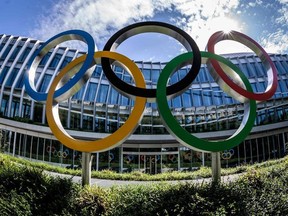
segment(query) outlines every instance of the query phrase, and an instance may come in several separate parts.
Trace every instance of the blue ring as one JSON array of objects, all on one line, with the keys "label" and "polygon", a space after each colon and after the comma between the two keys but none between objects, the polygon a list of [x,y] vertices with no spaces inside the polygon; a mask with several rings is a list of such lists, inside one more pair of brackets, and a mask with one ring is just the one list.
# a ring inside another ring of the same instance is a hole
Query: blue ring
[{"label": "blue ring", "polygon": [[[84,42],[88,45],[88,50],[87,57],[85,61],[78,72],[74,75],[74,77],[70,79],[60,88],[56,90],[53,98],[56,98],[67,92],[69,90],[74,87],[77,82],[82,78],[85,73],[91,66],[91,65],[94,61],[95,43],[93,37],[88,33],[84,31],[80,30],[70,30],[58,34],[54,36],[48,40],[36,50],[36,51],[30,59],[28,65],[29,70],[28,71],[25,76],[25,88],[27,92],[30,97],[37,101],[45,101],[47,98],[47,93],[34,91],[36,88],[34,83],[34,88],[32,88],[29,82],[30,68],[34,62],[35,58],[40,54],[41,50],[45,48],[50,43],[52,43],[60,37],[67,35],[74,36],[70,39],[68,39],[64,38],[60,43],[70,40],[74,39],[83,41]],[[43,55],[39,61],[40,64],[40,62],[43,57]],[[38,67],[39,63],[35,66]],[[45,54],[49,52],[48,50]],[[35,71],[35,76],[36,74],[36,69]]]}]

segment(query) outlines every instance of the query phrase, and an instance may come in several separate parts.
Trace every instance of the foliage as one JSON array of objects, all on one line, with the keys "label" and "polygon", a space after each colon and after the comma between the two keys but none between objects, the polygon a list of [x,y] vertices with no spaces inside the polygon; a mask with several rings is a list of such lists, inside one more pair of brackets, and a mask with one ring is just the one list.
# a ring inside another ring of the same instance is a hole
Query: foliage
[{"label": "foliage", "polygon": [[[102,179],[122,180],[147,181],[159,181],[182,180],[190,180],[202,178],[206,178],[211,177],[211,167],[202,167],[196,171],[179,172],[179,171],[166,172],[153,175],[148,174],[137,171],[134,171],[130,173],[118,173],[114,171],[108,170],[96,171],[92,171],[92,177]],[[41,162],[34,162],[20,158],[10,156],[6,155],[0,153],[0,157],[4,158],[26,166],[38,168],[44,170],[55,172],[63,174],[67,174],[75,176],[81,176],[81,170],[66,169],[62,167],[56,166]],[[243,173],[255,169],[263,169],[270,168],[280,163],[288,163],[288,156],[284,157],[284,158],[276,160],[272,160],[260,163],[257,163],[253,165],[239,166],[232,168],[221,168],[221,175],[224,176],[234,174]]]},{"label": "foliage", "polygon": [[59,178],[53,178],[43,173],[41,170],[18,165],[9,161],[0,160],[1,167],[0,172],[0,199],[1,211],[1,215],[7,214],[8,215],[19,215],[18,212],[24,211],[26,215],[44,215],[61,214],[63,209],[70,208],[70,204],[75,198],[75,196],[80,187],[73,184],[70,179]]},{"label": "foliage", "polygon": [[0,129],[0,153],[3,152],[4,152],[6,145],[3,133],[3,131],[4,130]]},{"label": "foliage", "polygon": [[[41,169],[27,166],[14,161],[8,160],[6,156],[0,155],[0,215],[107,215],[183,215],[288,215],[288,161],[287,157],[276,161],[272,161],[252,166],[246,167],[247,173],[242,175],[236,180],[216,185],[210,183],[194,184],[188,182],[176,183],[163,182],[153,183],[149,182],[141,185],[115,186],[108,188],[102,188],[95,186],[82,188],[77,184],[72,182],[70,178],[66,179],[56,178],[50,176],[44,173]],[[140,172],[135,175],[142,175]]]}]

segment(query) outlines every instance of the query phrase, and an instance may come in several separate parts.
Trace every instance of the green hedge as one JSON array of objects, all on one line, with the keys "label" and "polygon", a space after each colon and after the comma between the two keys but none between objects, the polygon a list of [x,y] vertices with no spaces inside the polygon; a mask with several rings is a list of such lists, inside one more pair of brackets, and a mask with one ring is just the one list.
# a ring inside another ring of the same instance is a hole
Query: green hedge
[{"label": "green hedge", "polygon": [[54,178],[37,169],[20,165],[0,157],[0,215],[96,215],[138,215],[136,216],[147,215],[288,215],[288,160],[281,160],[277,163],[275,162],[270,166],[263,166],[257,169],[251,169],[244,175],[234,182],[224,183],[217,185],[206,183],[201,184],[181,183],[170,184],[166,182],[153,183],[141,185],[116,186],[109,188],[101,188],[96,186],[83,188],[79,185],[74,183],[69,179]]}]

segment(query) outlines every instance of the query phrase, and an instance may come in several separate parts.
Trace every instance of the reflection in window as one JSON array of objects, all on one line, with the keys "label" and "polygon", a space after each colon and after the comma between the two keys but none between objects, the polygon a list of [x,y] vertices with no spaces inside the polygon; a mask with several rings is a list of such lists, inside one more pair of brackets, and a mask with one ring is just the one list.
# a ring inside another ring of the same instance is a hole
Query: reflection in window
[{"label": "reflection in window", "polygon": [[49,53],[46,54],[42,59],[39,64],[39,66],[44,66],[50,57],[51,55],[50,51]]},{"label": "reflection in window", "polygon": [[21,76],[19,78],[17,83],[15,87],[18,88],[22,88],[23,84],[24,86],[24,82],[25,78],[24,80],[25,76],[25,72],[26,71],[22,72]]},{"label": "reflection in window", "polygon": [[247,64],[248,63],[243,63],[239,65],[241,66],[240,67],[246,76],[246,77],[251,78],[249,77],[253,77],[253,73],[252,73],[250,69],[249,71],[249,68]]},{"label": "reflection in window", "polygon": [[251,83],[252,88],[254,93],[258,92],[256,85],[256,83]]},{"label": "reflection in window", "polygon": [[173,99],[172,100],[173,107],[182,107],[181,102],[181,96],[178,96]]},{"label": "reflection in window", "polygon": [[9,44],[8,47],[7,46],[4,52],[1,57],[3,59],[5,59],[10,51],[12,47],[12,44]]},{"label": "reflection in window", "polygon": [[287,74],[288,72],[288,63],[285,61],[281,61],[281,63],[283,67],[286,72]]},{"label": "reflection in window", "polygon": [[187,90],[183,95],[183,106],[186,107],[192,107],[191,92],[191,90]]},{"label": "reflection in window", "polygon": [[26,58],[30,52],[31,50],[30,46],[29,48],[28,46],[21,55],[19,59],[20,62],[23,62]]},{"label": "reflection in window", "polygon": [[110,96],[108,100],[108,103],[111,104],[118,104],[118,98],[119,94],[118,91],[117,91],[112,87],[111,89]]},{"label": "reflection in window", "polygon": [[10,56],[9,60],[14,60],[18,54],[20,50],[22,47],[21,46],[17,46],[13,51],[12,55]]},{"label": "reflection in window", "polygon": [[122,95],[121,96],[120,98],[122,99],[120,99],[121,101],[120,105],[124,106],[128,106],[129,104],[129,99],[126,97]]},{"label": "reflection in window", "polygon": [[94,97],[95,99],[98,84],[94,83],[91,83],[91,81],[88,85],[88,86],[85,96],[84,101],[94,101]]},{"label": "reflection in window", "polygon": [[186,76],[187,72],[187,70],[185,69],[181,69],[177,72],[179,73],[180,81],[182,79]]},{"label": "reflection in window", "polygon": [[233,104],[233,100],[232,97],[231,97],[227,95],[224,96],[225,100],[225,104]]},{"label": "reflection in window", "polygon": [[277,61],[273,63],[275,64],[275,65],[279,74],[286,74],[287,73],[282,66],[280,62]]},{"label": "reflection in window", "polygon": [[66,56],[63,61],[60,67],[60,69],[64,68],[67,64],[71,62],[73,58],[68,56]]},{"label": "reflection in window", "polygon": [[176,71],[170,78],[170,82],[169,83],[170,85],[174,84],[178,82],[178,74]]},{"label": "reflection in window", "polygon": [[205,69],[202,67],[201,68],[198,75],[199,79],[201,83],[206,82],[208,82],[208,80]]},{"label": "reflection in window", "polygon": [[153,83],[157,83],[159,77],[160,71],[159,69],[152,69],[152,81]]},{"label": "reflection in window", "polygon": [[193,103],[195,107],[198,107],[203,105],[202,100],[201,91],[199,90],[193,90]]},{"label": "reflection in window", "polygon": [[3,43],[1,43],[0,46],[0,53],[3,48],[5,44]]},{"label": "reflection in window", "polygon": [[18,68],[14,68],[12,71],[12,72],[9,77],[5,85],[6,86],[12,86],[13,83],[19,71],[19,69]]},{"label": "reflection in window", "polygon": [[108,93],[108,87],[109,89],[108,85],[102,84],[101,83],[99,90],[97,98],[97,102],[101,103],[105,103],[106,101],[106,100]]},{"label": "reflection in window", "polygon": [[6,76],[9,69],[10,68],[5,66],[2,71],[0,75],[0,84],[2,84]]},{"label": "reflection in window", "polygon": [[149,69],[142,69],[142,72],[144,76],[145,80],[151,81],[151,72],[150,74],[151,70]]},{"label": "reflection in window", "polygon": [[56,53],[58,54],[55,54],[50,64],[49,63],[49,67],[55,68],[58,64],[62,56],[63,55]]},{"label": "reflection in window", "polygon": [[102,71],[102,67],[98,65],[97,65],[92,75],[92,77],[99,78],[101,74]]},{"label": "reflection in window", "polygon": [[262,74],[263,77],[265,73],[266,75],[266,69],[264,67],[262,63],[257,63],[259,67],[260,70],[259,73]]},{"label": "reflection in window", "polygon": [[203,93],[203,101],[205,106],[211,106],[212,104],[212,92],[209,90],[204,90]]},{"label": "reflection in window", "polygon": [[40,92],[46,92],[46,90],[50,82],[52,76],[48,74],[45,74],[45,75],[40,86]]},{"label": "reflection in window", "polygon": [[218,105],[223,105],[222,92],[221,92],[219,87],[214,87],[213,90],[214,101],[215,105],[220,106]]}]

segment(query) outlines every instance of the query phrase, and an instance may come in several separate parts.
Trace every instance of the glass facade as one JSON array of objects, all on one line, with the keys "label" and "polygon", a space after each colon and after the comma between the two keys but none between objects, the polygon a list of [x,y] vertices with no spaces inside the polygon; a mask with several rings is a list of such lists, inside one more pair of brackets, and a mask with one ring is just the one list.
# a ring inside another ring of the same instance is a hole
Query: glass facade
[{"label": "glass facade", "polygon": [[[210,164],[210,155],[189,150],[172,138],[163,141],[162,136],[170,136],[160,118],[156,103],[147,102],[143,118],[134,134],[143,136],[128,141],[116,148],[108,151],[96,154],[94,164],[95,169],[114,169],[120,171],[137,169],[152,173],[160,172],[170,169],[191,169],[198,166]],[[210,139],[223,139],[224,134],[230,134],[238,128],[243,118],[243,104],[230,97],[215,82],[203,64],[198,76],[184,93],[169,101],[171,109],[179,123],[188,131]],[[60,103],[61,122],[67,130],[78,130],[83,139],[90,138],[88,133],[113,133],[125,122],[134,106],[134,101],[121,94],[112,87],[103,73],[101,65],[97,65],[90,79],[78,92],[65,102]],[[247,163],[252,163],[282,156],[286,154],[288,119],[288,54],[271,54],[270,56],[278,71],[278,88],[272,99],[257,105],[257,116],[253,132],[242,144],[234,148],[231,158],[222,160],[223,166],[232,166]],[[47,124],[45,113],[45,105],[32,101],[25,92],[23,85],[29,59],[42,42],[29,39],[4,35],[0,35],[0,119],[7,119],[28,124],[32,124],[46,128]],[[20,132],[12,129],[12,125],[8,126],[1,121],[0,125],[7,138],[7,152],[33,159],[70,165],[79,163],[77,159],[81,154],[65,147],[50,135],[48,137],[39,130],[36,135],[27,129]],[[77,50],[59,47],[51,50],[42,59],[36,73],[35,84],[38,91],[47,92],[56,73],[76,57],[83,54]],[[265,91],[267,83],[266,72],[259,58],[251,53],[241,53],[225,56],[242,70],[249,80],[255,93]],[[144,75],[147,88],[155,88],[159,76],[166,63],[143,62],[139,61],[136,63]],[[133,84],[133,78],[122,68],[115,65],[113,69],[117,76],[127,83]],[[189,67],[185,67],[180,69],[170,77],[169,85],[178,82],[187,74]]]}]

